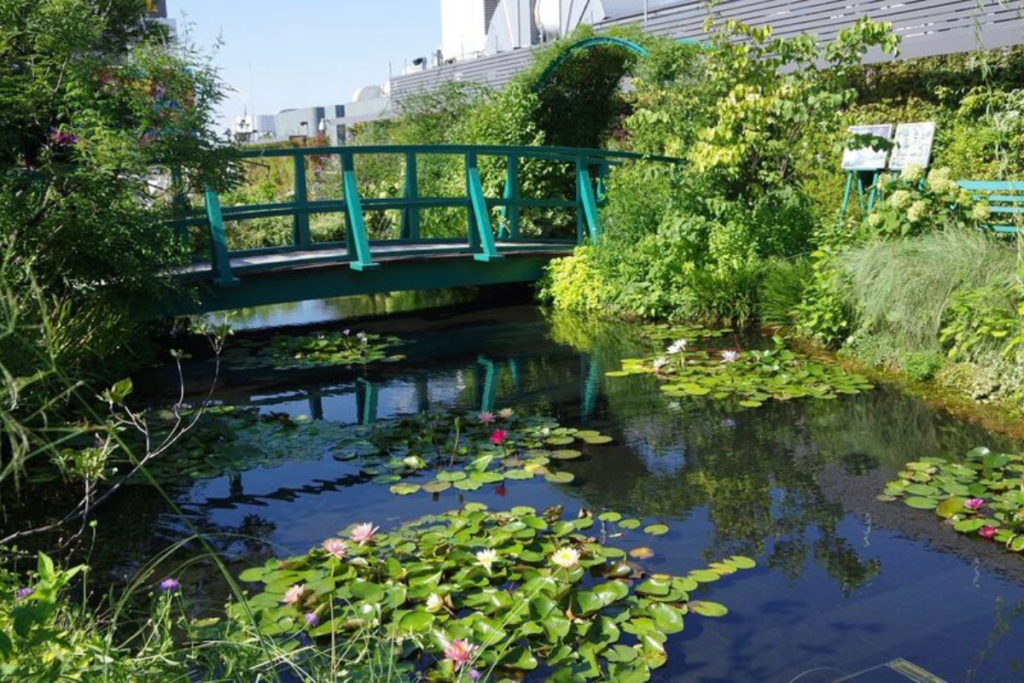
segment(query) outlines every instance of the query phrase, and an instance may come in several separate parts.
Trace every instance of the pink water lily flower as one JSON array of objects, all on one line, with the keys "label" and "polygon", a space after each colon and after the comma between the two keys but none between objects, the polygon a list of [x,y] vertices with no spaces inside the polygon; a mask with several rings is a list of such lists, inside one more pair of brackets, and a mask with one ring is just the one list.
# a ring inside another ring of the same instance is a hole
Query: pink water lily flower
[{"label": "pink water lily flower", "polygon": [[462,667],[470,662],[478,649],[478,647],[465,640],[453,640],[447,644],[444,650],[444,654],[445,658],[453,662],[455,671],[459,671]]},{"label": "pink water lily flower", "polygon": [[352,539],[360,545],[363,545],[372,540],[379,528],[372,525],[372,523],[365,523],[355,526],[351,533]]},{"label": "pink water lily flower", "polygon": [[990,540],[994,538],[997,532],[996,528],[990,525],[986,525],[979,530],[979,535],[986,539]]},{"label": "pink water lily flower", "polygon": [[977,511],[984,507],[985,503],[984,499],[976,498],[972,498],[965,501],[964,506],[966,508],[973,511]]},{"label": "pink water lily flower", "polygon": [[503,444],[507,440],[509,432],[505,430],[495,430],[491,435],[490,439],[493,445],[499,445]]},{"label": "pink water lily flower", "polygon": [[484,424],[490,424],[495,422],[496,418],[493,412],[488,411],[484,411],[478,414],[478,420]]},{"label": "pink water lily flower", "polygon": [[304,584],[297,584],[290,587],[286,592],[283,599],[284,604],[295,605],[302,599],[305,589]]},{"label": "pink water lily flower", "polygon": [[348,551],[348,545],[344,540],[337,538],[331,538],[326,540],[322,543],[322,547],[330,554],[340,560],[344,559]]}]

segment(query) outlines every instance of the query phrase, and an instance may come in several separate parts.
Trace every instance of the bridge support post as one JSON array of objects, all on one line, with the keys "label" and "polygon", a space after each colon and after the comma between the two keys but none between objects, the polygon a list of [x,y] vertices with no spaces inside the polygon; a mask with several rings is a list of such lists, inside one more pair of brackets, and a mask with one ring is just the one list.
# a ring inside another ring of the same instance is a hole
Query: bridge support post
[{"label": "bridge support post", "polygon": [[294,202],[296,211],[293,223],[293,245],[300,247],[307,247],[311,245],[308,206],[308,196],[305,157],[301,154],[294,156]]},{"label": "bridge support post", "polygon": [[211,265],[215,284],[219,286],[229,286],[236,285],[240,282],[232,273],[226,237],[226,231],[219,196],[212,188],[207,187],[205,193],[205,202],[209,226],[211,257]]},{"label": "bridge support post", "polygon": [[466,154],[467,191],[470,207],[470,243],[471,247],[479,246],[481,253],[474,254],[474,260],[486,262],[502,258],[496,248],[489,210],[483,190],[476,154],[471,152]]},{"label": "bridge support post", "polygon": [[483,356],[478,356],[478,366],[484,367],[484,375],[482,379],[477,374],[480,405],[481,412],[491,412],[495,409],[499,375],[495,362]]},{"label": "bridge support post", "polygon": [[581,244],[584,233],[584,224],[587,229],[591,242],[596,243],[600,237],[601,231],[597,201],[594,190],[592,178],[589,171],[586,158],[578,157],[576,161],[577,189],[577,236]]},{"label": "bridge support post", "polygon": [[514,240],[520,239],[520,207],[518,203],[520,197],[518,175],[519,158],[515,156],[509,156],[507,160],[507,174],[503,198],[507,203],[502,208],[502,216],[504,220],[504,224],[499,235]]},{"label": "bridge support post", "polygon": [[348,231],[348,251],[354,257],[350,264],[351,269],[360,271],[378,268],[379,264],[373,262],[365,223],[354,165],[354,155],[350,152],[342,152],[343,189],[346,208]]},{"label": "bridge support post", "polygon": [[413,241],[420,239],[420,216],[418,202],[419,197],[418,186],[418,173],[416,152],[407,152],[405,156],[405,197],[407,205],[403,212],[401,231],[401,238]]},{"label": "bridge support post", "polygon": [[373,424],[377,421],[378,411],[378,390],[375,384],[362,378],[358,378],[356,385],[357,418],[361,425],[365,426]]}]

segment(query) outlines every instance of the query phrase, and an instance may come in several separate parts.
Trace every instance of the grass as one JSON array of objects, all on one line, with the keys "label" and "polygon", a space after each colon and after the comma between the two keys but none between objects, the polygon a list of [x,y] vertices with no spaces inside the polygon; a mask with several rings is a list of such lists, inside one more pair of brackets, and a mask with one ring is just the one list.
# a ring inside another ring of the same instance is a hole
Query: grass
[{"label": "grass", "polygon": [[966,230],[947,230],[900,241],[882,241],[849,250],[838,257],[838,264],[848,284],[848,294],[858,316],[858,331],[854,336],[869,335],[885,346],[884,353],[893,357],[910,352],[939,351],[939,338],[944,314],[955,291],[1011,284],[1015,278],[1017,252],[981,232]]}]

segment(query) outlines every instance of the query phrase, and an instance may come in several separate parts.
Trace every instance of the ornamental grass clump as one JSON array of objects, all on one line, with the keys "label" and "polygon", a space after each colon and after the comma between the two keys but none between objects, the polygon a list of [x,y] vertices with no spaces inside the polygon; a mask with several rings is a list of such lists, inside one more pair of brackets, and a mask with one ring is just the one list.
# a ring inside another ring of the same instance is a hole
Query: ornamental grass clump
[{"label": "ornamental grass clump", "polygon": [[[397,659],[432,678],[446,679],[518,677],[544,666],[556,675],[584,679],[645,680],[668,660],[664,645],[692,614],[714,617],[727,615],[725,606],[696,598],[706,584],[756,565],[750,559],[738,556],[683,575],[652,574],[628,559],[627,552],[606,542],[641,524],[611,512],[598,517],[585,510],[575,519],[563,519],[561,507],[540,512],[526,506],[493,513],[480,504],[469,504],[460,510],[427,517],[374,537],[342,558],[319,546],[303,555],[270,561],[241,573],[242,582],[262,585],[262,590],[228,609],[235,618],[252,618],[265,636],[287,640],[302,631],[321,644],[339,644],[346,648],[368,647],[359,634],[374,632],[393,649]],[[647,526],[647,534],[662,535],[669,530],[662,524]],[[346,534],[355,540],[360,526]]]}]

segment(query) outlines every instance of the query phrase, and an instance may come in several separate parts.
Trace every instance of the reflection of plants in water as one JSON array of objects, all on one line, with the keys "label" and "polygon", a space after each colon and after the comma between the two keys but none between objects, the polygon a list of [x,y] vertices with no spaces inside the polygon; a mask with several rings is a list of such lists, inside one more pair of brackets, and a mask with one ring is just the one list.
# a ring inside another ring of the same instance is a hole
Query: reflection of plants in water
[{"label": "reflection of plants in water", "polygon": [[803,419],[810,437],[821,452],[848,461],[853,455],[862,460],[866,459],[897,471],[915,454],[936,454],[958,456],[983,440],[996,443],[998,448],[1011,448],[1010,443],[977,427],[960,423],[915,398],[893,389],[883,388],[857,399],[826,404],[813,403],[806,406]]},{"label": "reflection of plants in water", "polygon": [[[1024,616],[1024,602],[1008,607],[1004,598],[999,596],[996,600],[996,623],[988,638],[988,645],[975,657],[975,664],[966,672],[965,681],[969,682],[976,680],[979,674],[978,670],[997,648],[999,642],[1013,633],[1014,622]],[[1019,675],[1024,668],[1024,659],[1018,659],[1011,663],[1011,672]]]},{"label": "reflection of plants in water", "polygon": [[[449,680],[518,678],[540,667],[552,667],[557,679],[608,677],[612,680],[648,680],[652,671],[668,663],[664,642],[694,616],[717,617],[728,613],[722,604],[692,598],[702,585],[756,565],[749,558],[736,556],[684,575],[650,574],[627,559],[625,550],[606,542],[608,526],[617,538],[631,528],[616,514],[603,514],[598,528],[592,513],[565,521],[559,508],[539,513],[525,506],[506,512],[488,512],[484,505],[470,504],[458,511],[428,517],[384,534],[368,523],[351,528],[344,538],[331,538],[305,555],[269,562],[241,573],[241,581],[266,585],[264,591],[228,611],[238,619],[254,614],[263,634],[274,637],[303,631],[324,642],[351,644],[352,635],[367,626],[379,624],[386,640],[405,640],[405,647],[395,648],[401,665],[413,660],[433,678]],[[664,534],[664,525],[651,525],[647,533]]]}]

